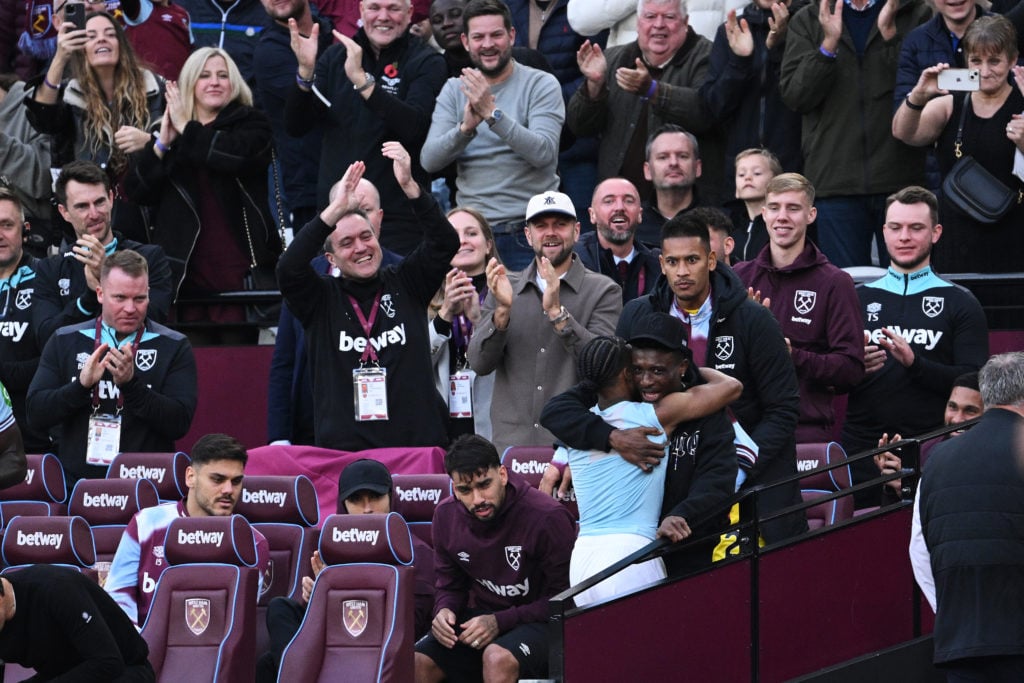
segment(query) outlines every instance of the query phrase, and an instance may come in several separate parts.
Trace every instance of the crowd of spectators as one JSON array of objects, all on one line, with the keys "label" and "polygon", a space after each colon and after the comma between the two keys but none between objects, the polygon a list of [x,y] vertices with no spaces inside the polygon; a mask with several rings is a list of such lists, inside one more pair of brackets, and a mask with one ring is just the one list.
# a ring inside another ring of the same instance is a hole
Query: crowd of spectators
[{"label": "crowd of spectators", "polygon": [[[71,480],[99,475],[112,447],[164,450],[188,431],[197,401],[192,344],[238,343],[253,307],[208,302],[219,293],[277,288],[284,296],[269,394],[271,442],[353,451],[390,446],[445,446],[462,435],[479,434],[498,447],[553,444],[557,438],[540,419],[546,403],[574,386],[581,352],[594,338],[642,339],[652,313],[681,320],[687,357],[743,383],[729,410],[738,462],[736,489],[768,484],[796,473],[796,443],[840,440],[851,454],[938,427],[956,377],[979,369],[987,357],[987,327],[978,300],[943,274],[1013,272],[1024,246],[1024,68],[1017,65],[1024,9],[916,0],[707,2],[691,17],[685,0],[433,0],[289,1],[117,0],[104,3],[29,4],[26,31],[1,46],[0,107],[0,373],[28,450],[57,452]],[[966,153],[1013,196],[1008,208],[991,220],[961,212],[941,185]],[[557,436],[582,452],[642,453],[646,435],[603,423],[600,413],[571,420]],[[655,403],[632,378],[644,376],[619,348],[614,374],[600,377],[604,403],[620,396]],[[762,527],[769,543],[804,532],[803,515],[789,514]],[[793,482],[762,495],[762,513],[800,502]],[[940,88],[943,72],[966,66],[973,91]],[[858,288],[841,268],[875,265],[884,275]],[[896,469],[886,457],[860,462],[857,482]],[[876,504],[880,489],[860,492],[858,505]],[[834,405],[849,393],[845,423]],[[696,369],[679,384],[702,383]]]}]

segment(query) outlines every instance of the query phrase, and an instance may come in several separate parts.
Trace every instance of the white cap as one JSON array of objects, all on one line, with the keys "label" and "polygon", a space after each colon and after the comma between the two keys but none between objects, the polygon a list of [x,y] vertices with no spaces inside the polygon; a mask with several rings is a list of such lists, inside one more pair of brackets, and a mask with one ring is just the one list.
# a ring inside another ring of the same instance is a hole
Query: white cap
[{"label": "white cap", "polygon": [[529,201],[526,212],[526,221],[528,222],[538,215],[550,213],[567,215],[576,220],[577,216],[574,206],[570,198],[564,193],[552,191],[548,191],[534,196]]}]

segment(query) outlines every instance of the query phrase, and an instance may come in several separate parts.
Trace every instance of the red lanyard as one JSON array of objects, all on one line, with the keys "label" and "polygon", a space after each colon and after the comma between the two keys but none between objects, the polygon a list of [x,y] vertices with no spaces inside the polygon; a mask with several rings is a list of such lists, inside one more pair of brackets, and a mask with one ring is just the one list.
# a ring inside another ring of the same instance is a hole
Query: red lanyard
[{"label": "red lanyard", "polygon": [[377,291],[371,310],[369,318],[364,315],[357,300],[353,296],[348,295],[349,300],[364,331],[366,339],[366,346],[360,359],[360,363],[364,363],[368,360],[378,363],[378,358],[371,341],[371,333],[379,310],[382,293],[382,288]]},{"label": "red lanyard", "polygon": [[[100,407],[99,388],[99,381],[92,387],[92,407],[94,415]],[[134,356],[143,335],[145,326],[143,323],[138,330],[132,343],[132,362],[134,362]],[[100,347],[101,343],[101,317],[97,317],[95,327],[94,351]],[[124,394],[119,389],[116,401],[116,414],[120,414],[123,410],[124,404]]]}]

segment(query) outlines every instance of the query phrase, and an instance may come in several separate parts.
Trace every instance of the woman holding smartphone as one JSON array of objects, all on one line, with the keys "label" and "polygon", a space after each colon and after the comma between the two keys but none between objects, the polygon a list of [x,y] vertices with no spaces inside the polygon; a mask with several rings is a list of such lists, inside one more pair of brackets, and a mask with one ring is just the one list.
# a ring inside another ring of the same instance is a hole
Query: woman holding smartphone
[{"label": "woman holding smartphone", "polygon": [[[113,219],[114,229],[139,242],[148,242],[145,216],[138,207],[124,199],[120,184],[128,164],[128,156],[140,150],[152,140],[151,131],[159,123],[164,107],[163,84],[159,77],[140,66],[123,30],[112,16],[104,12],[85,13],[84,28],[77,26],[76,15],[84,11],[84,4],[76,3],[65,8],[66,16],[58,31],[56,52],[42,80],[25,99],[30,123],[40,132],[53,135],[53,166],[57,168],[72,160],[90,160],[105,168],[116,189]],[[70,65],[71,79],[64,80]]]},{"label": "woman holding smartphone", "polygon": [[[912,146],[935,145],[938,164],[944,178],[962,155],[970,155],[1004,185],[1021,195],[1024,183],[1013,175],[1014,157],[1018,150],[1024,151],[1024,122],[1019,119],[1024,107],[1024,95],[1011,84],[1009,77],[1018,57],[1017,34],[1012,24],[1004,16],[994,15],[980,18],[972,23],[964,35],[962,43],[968,68],[979,70],[978,89],[972,92],[947,92],[939,87],[939,75],[950,68],[944,62],[926,69],[895,114],[892,127],[894,137]],[[941,239],[933,249],[931,264],[938,272],[1006,272],[1019,270],[1019,255],[1024,249],[1024,204],[1017,202],[997,223],[985,224],[973,220],[961,212],[946,197],[941,197],[939,211],[943,229]]]}]

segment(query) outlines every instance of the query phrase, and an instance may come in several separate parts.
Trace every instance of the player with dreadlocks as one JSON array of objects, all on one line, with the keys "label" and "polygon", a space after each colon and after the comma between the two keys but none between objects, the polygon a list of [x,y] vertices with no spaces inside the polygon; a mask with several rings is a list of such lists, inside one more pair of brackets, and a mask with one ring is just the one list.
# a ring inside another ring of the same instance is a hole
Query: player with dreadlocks
[{"label": "player with dreadlocks", "polygon": [[[659,529],[669,461],[637,467],[613,452],[560,449],[555,458],[566,457],[571,468],[580,512],[580,532],[572,554],[569,582],[574,586],[662,535],[676,542],[689,535],[689,529],[677,530]],[[574,394],[571,400],[597,405],[591,410],[615,428],[648,427],[658,431],[651,439],[657,443],[667,445],[666,434],[671,434],[678,424],[699,418],[714,410],[720,410],[743,389],[739,382],[715,371],[703,370],[702,375],[708,382],[690,390],[667,393],[653,403],[635,402],[633,348],[622,339],[611,337],[597,337],[584,346],[577,358],[578,385],[567,394]],[[578,606],[607,599],[642,587],[665,577],[665,563],[660,558],[639,564],[635,564],[576,596]],[[645,330],[645,335],[671,348],[680,349],[684,357],[673,367],[681,383],[689,366],[688,354],[682,342],[686,331],[679,321],[667,315],[658,315]]]}]

